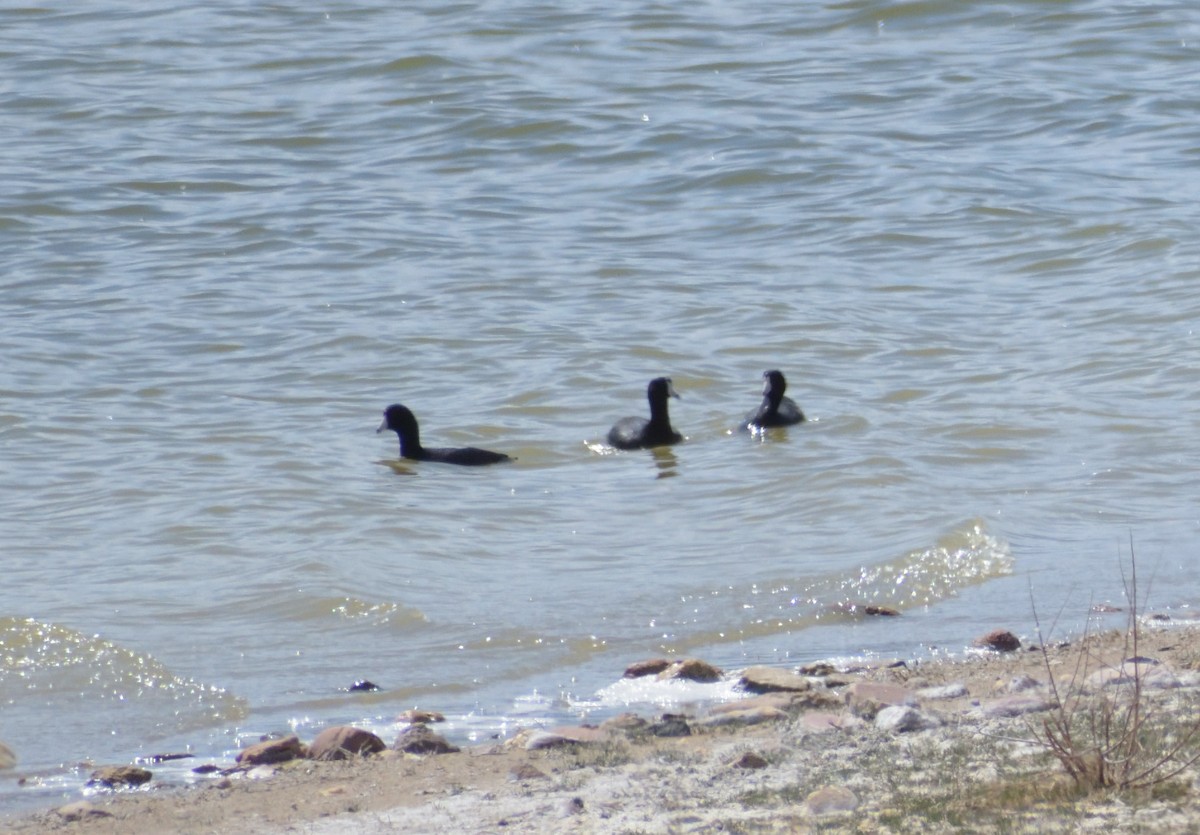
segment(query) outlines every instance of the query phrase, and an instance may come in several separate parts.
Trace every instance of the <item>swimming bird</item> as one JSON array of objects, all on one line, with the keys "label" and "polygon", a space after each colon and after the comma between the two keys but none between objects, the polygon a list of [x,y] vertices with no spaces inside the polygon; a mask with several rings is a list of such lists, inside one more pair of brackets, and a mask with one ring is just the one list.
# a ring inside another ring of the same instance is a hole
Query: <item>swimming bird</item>
[{"label": "swimming bird", "polygon": [[762,403],[757,410],[747,415],[740,428],[753,431],[765,428],[797,424],[805,421],[805,417],[800,409],[792,399],[785,396],[786,382],[783,374],[777,370],[769,370],[763,373],[764,382]]},{"label": "swimming bird", "polygon": [[607,436],[608,443],[615,447],[626,450],[653,447],[673,444],[683,440],[682,435],[674,430],[670,424],[668,409],[668,397],[680,398],[673,388],[671,378],[661,377],[650,381],[647,390],[651,416],[649,420],[637,417],[627,417],[617,422],[610,430]]},{"label": "swimming bird", "polygon": [[507,454],[472,447],[456,448],[426,448],[421,445],[417,420],[408,408],[399,404],[394,404],[387,407],[384,413],[384,421],[377,430],[377,434],[386,430],[395,431],[399,437],[400,453],[403,458],[420,461],[430,461],[469,466],[480,466],[512,460]]}]

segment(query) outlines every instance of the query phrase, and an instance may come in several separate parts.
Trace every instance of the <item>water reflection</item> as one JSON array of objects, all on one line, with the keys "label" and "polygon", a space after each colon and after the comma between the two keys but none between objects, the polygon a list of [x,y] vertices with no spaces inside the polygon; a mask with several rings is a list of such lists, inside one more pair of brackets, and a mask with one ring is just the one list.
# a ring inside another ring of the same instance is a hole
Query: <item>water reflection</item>
[{"label": "water reflection", "polygon": [[674,477],[678,475],[678,470],[677,468],[678,460],[672,447],[668,446],[650,448],[650,451],[654,459],[655,465],[659,472],[656,478],[660,479]]}]

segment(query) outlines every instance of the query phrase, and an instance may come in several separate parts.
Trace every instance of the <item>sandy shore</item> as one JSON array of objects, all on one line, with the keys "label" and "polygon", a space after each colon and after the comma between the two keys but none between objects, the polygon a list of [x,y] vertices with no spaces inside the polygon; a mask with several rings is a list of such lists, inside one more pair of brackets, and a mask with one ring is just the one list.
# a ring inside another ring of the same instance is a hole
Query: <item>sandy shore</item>
[{"label": "sandy shore", "polygon": [[[1124,633],[1086,636],[1048,650],[979,654],[956,660],[848,670],[809,670],[810,690],[764,696],[747,703],[752,711],[730,718],[708,710],[686,717],[689,735],[661,737],[642,729],[580,732],[581,742],[531,751],[526,737],[447,754],[419,756],[394,752],[337,763],[300,760],[212,778],[196,787],[124,791],[2,822],[14,832],[161,833],[608,832],[1017,831],[1200,832],[1199,771],[1193,765],[1155,786],[1133,791],[1081,790],[1035,737],[1053,711],[1052,681],[1062,697],[1091,680],[1096,697],[1118,704],[1134,691],[1129,684],[1098,683],[1134,653]],[[1200,628],[1148,625],[1140,630],[1138,681],[1145,715],[1167,728],[1163,746],[1200,721]],[[1082,700],[1074,711],[1081,720],[1097,716],[1095,702]],[[1183,743],[1184,754],[1200,754],[1199,739]],[[906,706],[911,710],[894,726],[883,721],[885,714],[896,720]],[[872,692],[866,682],[890,685]]]}]

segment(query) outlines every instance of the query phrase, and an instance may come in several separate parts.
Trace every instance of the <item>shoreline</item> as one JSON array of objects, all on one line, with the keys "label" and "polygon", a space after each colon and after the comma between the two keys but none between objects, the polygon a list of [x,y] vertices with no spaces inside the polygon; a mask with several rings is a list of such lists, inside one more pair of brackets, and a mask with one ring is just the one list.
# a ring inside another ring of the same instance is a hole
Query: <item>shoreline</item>
[{"label": "shoreline", "polygon": [[[1064,692],[1087,675],[1118,668],[1129,653],[1126,631],[1082,635],[1043,651],[982,652],[890,666],[836,667],[810,664],[800,676],[781,666],[763,671],[773,691],[668,717],[639,716],[601,725],[522,730],[509,739],[440,754],[414,754],[391,750],[365,757],[329,762],[304,759],[242,767],[193,785],[121,790],[3,819],[13,832],[309,832],[464,831],[559,832],[708,831],[791,832],[827,826],[889,830],[915,828],[954,831],[963,823],[1069,832],[1092,826],[1162,832],[1200,828],[1200,806],[1194,796],[1200,773],[1192,765],[1170,784],[1179,787],[1169,799],[1147,794],[1143,803],[1106,792],[1079,793],[1046,748],[1032,742],[1036,728],[1053,711],[1050,679]],[[1171,622],[1168,629],[1149,619],[1139,626],[1139,655],[1154,661],[1155,686],[1145,688],[1148,707],[1177,723],[1193,722],[1200,682],[1200,625]],[[1016,794],[1002,802],[981,800],[1006,791]],[[676,721],[672,735],[659,734],[668,721]]]}]

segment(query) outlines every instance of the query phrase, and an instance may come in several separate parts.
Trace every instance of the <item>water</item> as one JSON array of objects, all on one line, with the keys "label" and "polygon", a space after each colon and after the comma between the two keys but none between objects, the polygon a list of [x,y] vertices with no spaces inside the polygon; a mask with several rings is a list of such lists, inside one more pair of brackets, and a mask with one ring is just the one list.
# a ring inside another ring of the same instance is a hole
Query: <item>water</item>
[{"label": "water", "polygon": [[[1078,629],[1092,601],[1121,602],[1121,562],[1132,538],[1155,607],[1179,609],[1195,602],[1197,372],[1199,155],[1193,94],[1200,12],[1183,3],[619,4],[575,12],[521,3],[279,5],[226,1],[195,8],[143,3],[134,13],[92,3],[0,10],[0,356],[0,706],[0,735],[21,761],[0,785],[3,809],[77,794],[87,766],[175,749],[222,757],[259,734],[357,720],[388,734],[395,714],[413,704],[447,712],[451,736],[480,739],[526,722],[619,709],[613,685],[626,663],[665,652],[696,653],[728,668],[842,655],[953,652],[996,625],[1032,635],[1034,612]],[[427,444],[477,444],[517,455],[516,465],[476,471],[397,462],[395,437],[374,435],[383,406],[399,400],[417,412]],[[599,455],[593,447],[618,417],[645,413],[645,382],[664,373],[682,394],[671,414],[687,443],[657,452]],[[762,370],[781,367],[811,422],[757,439],[728,432],[757,402]],[[871,602],[903,609],[902,619],[859,621],[845,608]],[[362,677],[382,685],[381,693],[344,692]]]}]

